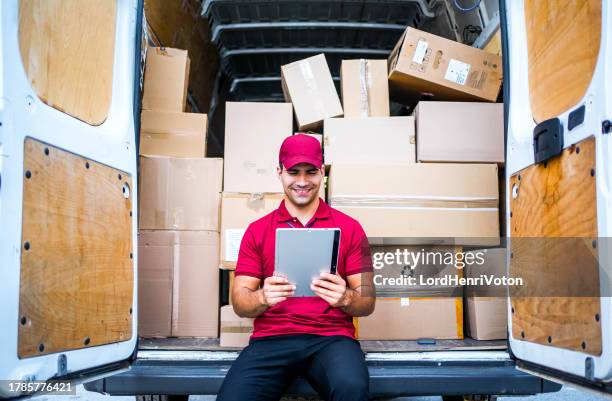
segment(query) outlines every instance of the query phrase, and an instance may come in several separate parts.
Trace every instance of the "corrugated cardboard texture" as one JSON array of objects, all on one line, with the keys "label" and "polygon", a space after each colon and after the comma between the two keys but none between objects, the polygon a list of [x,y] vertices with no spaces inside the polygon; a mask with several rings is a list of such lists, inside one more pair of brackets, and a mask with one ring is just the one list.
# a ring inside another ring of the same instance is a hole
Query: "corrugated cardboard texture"
[{"label": "corrugated cardboard texture", "polygon": [[228,192],[257,193],[275,193],[282,192],[282,186],[276,174],[276,168],[278,164],[278,153],[283,140],[293,134],[292,113],[292,105],[288,103],[227,102],[226,106],[224,191]]},{"label": "corrugated cardboard texture", "polygon": [[[221,217],[221,245],[220,250],[221,268],[230,269],[235,269],[236,258],[242,236],[249,224],[271,212],[277,208],[283,198],[284,194],[268,194],[260,196],[254,196],[246,194],[226,193],[224,192],[222,196]],[[227,257],[229,253],[235,257]]]},{"label": "corrugated cardboard texture", "polygon": [[343,116],[343,110],[328,66],[324,55],[321,54],[281,66],[281,76],[283,93],[286,101],[293,103],[297,123],[300,130],[316,129],[321,127],[324,118]]},{"label": "corrugated cardboard texture", "polygon": [[214,231],[190,231],[188,232],[177,232],[174,247],[175,258],[174,263],[172,335],[179,337],[218,337],[219,281],[218,267],[219,257],[219,233]]},{"label": "corrugated cardboard texture", "polygon": [[219,158],[186,158],[152,157],[141,157],[140,184],[140,218],[139,225],[140,229],[197,230],[206,230],[219,231],[219,214],[223,168],[223,160]]},{"label": "corrugated cardboard texture", "polygon": [[337,163],[332,166],[328,183],[328,197],[331,205],[355,218],[362,224],[368,237],[389,237],[415,239],[423,239],[427,243],[426,239],[454,237],[457,245],[494,245],[499,243],[497,165],[491,164],[352,164]]},{"label": "corrugated cardboard texture", "polygon": [[387,60],[372,60],[360,59],[358,60],[342,60],[341,69],[341,83],[343,107],[345,117],[387,117],[390,115],[389,104],[389,98],[387,68]]},{"label": "corrugated cardboard texture", "polygon": [[419,162],[471,162],[504,163],[504,126],[503,103],[457,102],[438,102],[428,101],[418,103],[416,110],[417,156]]},{"label": "corrugated cardboard texture", "polygon": [[144,76],[144,86],[142,104],[142,108],[148,110],[165,110],[169,111],[182,112],[185,108],[187,92],[187,87],[189,79],[189,58],[186,50],[167,48],[150,47],[147,51],[145,75]]},{"label": "corrugated cardboard texture", "polygon": [[154,232],[140,231],[138,237],[138,335],[145,337],[171,337],[172,289],[172,282],[174,253],[172,245],[174,241],[174,233],[169,231]]},{"label": "corrugated cardboard texture", "polygon": [[142,110],[141,117],[140,148],[140,155],[153,155],[177,157],[204,157],[206,153],[206,142],[207,114]]},{"label": "corrugated cardboard texture", "polygon": [[489,101],[493,102],[497,99],[502,82],[503,74],[501,57],[491,53],[425,32],[409,27],[390,56],[389,61],[389,87],[391,98],[400,102],[411,102],[425,94],[432,96],[436,100],[477,101]]},{"label": "corrugated cardboard texture", "polygon": [[508,307],[507,302],[507,298],[494,297],[494,298],[481,297],[475,298],[468,297],[466,310],[468,326],[468,335],[472,338],[479,340],[484,340],[503,339],[507,338]]},{"label": "corrugated cardboard texture", "polygon": [[351,163],[396,162],[415,163],[415,144],[414,117],[399,117],[344,118],[335,118],[325,119],[324,126],[325,133],[324,137],[325,161],[326,166],[339,162]]},{"label": "corrugated cardboard texture", "polygon": [[461,297],[451,298],[378,298],[375,310],[372,315],[355,319],[358,338],[365,340],[416,340],[420,338],[451,339],[463,339],[463,324],[462,301]]},{"label": "corrugated cardboard texture", "polygon": [[238,347],[242,348],[247,346],[253,330],[253,323],[254,319],[248,318],[242,318],[236,315],[231,305],[227,305],[220,308],[220,319],[221,323],[220,332],[220,347]]},{"label": "corrugated cardboard texture", "polygon": [[217,337],[218,325],[218,297],[219,293],[218,256],[219,233],[211,231],[167,231],[139,231],[139,335],[147,337]]}]

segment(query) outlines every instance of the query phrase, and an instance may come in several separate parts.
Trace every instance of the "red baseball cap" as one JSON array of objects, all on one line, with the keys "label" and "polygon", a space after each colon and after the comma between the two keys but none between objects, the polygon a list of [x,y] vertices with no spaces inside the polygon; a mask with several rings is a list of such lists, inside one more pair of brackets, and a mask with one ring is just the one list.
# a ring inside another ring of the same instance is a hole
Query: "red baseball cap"
[{"label": "red baseball cap", "polygon": [[279,153],[279,162],[287,169],[289,169],[300,163],[307,163],[319,168],[323,165],[321,145],[317,139],[311,136],[303,134],[296,134],[286,138],[281,145]]}]

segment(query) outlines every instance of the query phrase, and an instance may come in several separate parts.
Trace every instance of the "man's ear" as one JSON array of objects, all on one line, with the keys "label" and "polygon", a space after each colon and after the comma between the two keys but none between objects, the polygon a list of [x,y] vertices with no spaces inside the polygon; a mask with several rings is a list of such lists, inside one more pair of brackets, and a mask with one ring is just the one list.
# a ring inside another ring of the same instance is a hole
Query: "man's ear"
[{"label": "man's ear", "polygon": [[280,175],[281,177],[282,170],[280,166],[276,166],[277,175],[280,181]]}]

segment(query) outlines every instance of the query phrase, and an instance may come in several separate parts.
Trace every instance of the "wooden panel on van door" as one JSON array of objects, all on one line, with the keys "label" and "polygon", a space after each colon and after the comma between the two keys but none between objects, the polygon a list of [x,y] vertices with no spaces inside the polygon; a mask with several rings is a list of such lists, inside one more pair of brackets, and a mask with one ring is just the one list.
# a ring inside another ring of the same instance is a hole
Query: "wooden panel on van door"
[{"label": "wooden panel on van door", "polygon": [[537,123],[556,117],[578,104],[584,96],[592,79],[599,53],[602,17],[602,0],[525,0],[525,22],[527,35],[529,87],[532,115]]},{"label": "wooden panel on van door", "polygon": [[132,239],[132,178],[126,173],[27,137],[24,147],[23,208],[19,309],[18,356],[21,358],[82,348],[128,340],[132,337],[132,308],[134,275]]},{"label": "wooden panel on van door", "polygon": [[100,125],[107,117],[111,103],[115,38],[116,0],[21,0],[19,8],[19,44],[23,66],[34,91],[45,104],[92,125]]},{"label": "wooden panel on van door", "polygon": [[602,340],[600,320],[601,312],[599,293],[599,267],[597,261],[597,212],[595,168],[596,164],[595,137],[590,137],[564,150],[562,154],[542,164],[530,166],[510,176],[510,275],[524,278],[525,286],[518,288],[511,298],[512,314],[512,335],[516,339],[598,355],[602,353]]}]

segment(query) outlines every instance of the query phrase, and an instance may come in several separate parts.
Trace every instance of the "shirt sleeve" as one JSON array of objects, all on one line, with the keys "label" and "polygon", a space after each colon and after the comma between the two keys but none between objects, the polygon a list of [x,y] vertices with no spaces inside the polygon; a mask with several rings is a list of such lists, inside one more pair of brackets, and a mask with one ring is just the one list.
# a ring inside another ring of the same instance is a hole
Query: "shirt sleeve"
[{"label": "shirt sleeve", "polygon": [[361,225],[356,221],[345,264],[345,274],[348,276],[355,274],[367,272],[372,272],[373,270],[372,258],[370,246],[366,235]]},{"label": "shirt sleeve", "polygon": [[251,226],[249,226],[246,231],[241,241],[235,273],[235,277],[243,275],[249,276],[261,279],[263,279],[263,261],[261,252],[256,242]]}]

